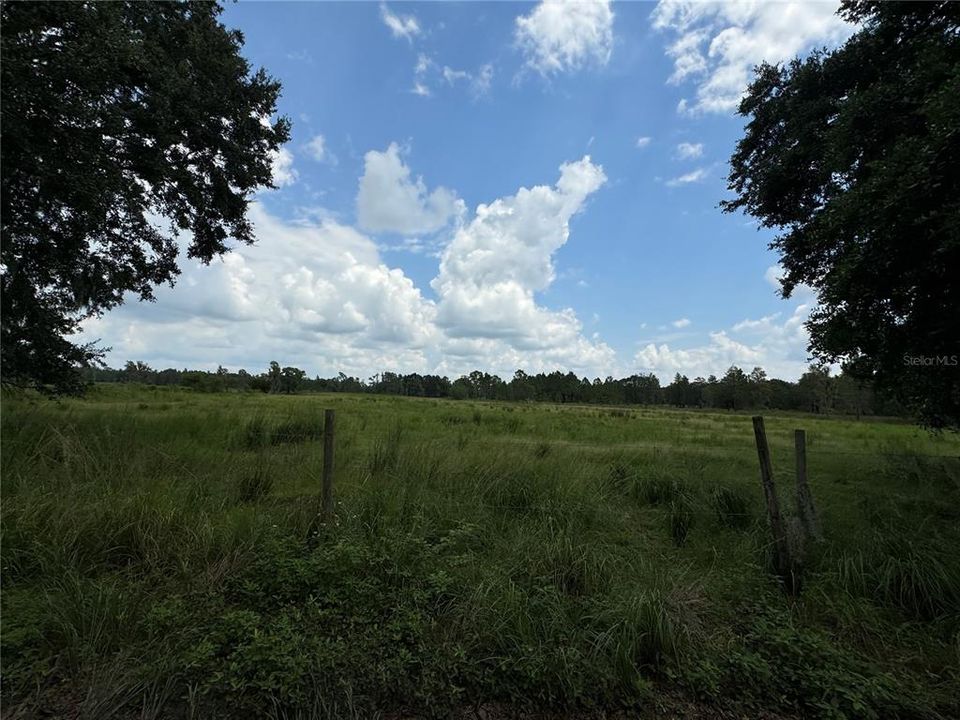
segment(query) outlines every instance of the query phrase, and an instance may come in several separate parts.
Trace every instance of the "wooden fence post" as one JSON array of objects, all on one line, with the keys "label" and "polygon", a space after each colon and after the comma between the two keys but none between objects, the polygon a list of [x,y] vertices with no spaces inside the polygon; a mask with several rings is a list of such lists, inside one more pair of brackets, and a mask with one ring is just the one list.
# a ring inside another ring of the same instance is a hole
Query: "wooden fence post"
[{"label": "wooden fence post", "polygon": [[797,568],[793,561],[786,528],[779,506],[774,484],[769,449],[765,433],[764,420],[760,415],[752,418],[761,473],[761,477],[766,503],[768,518],[773,536],[775,557],[774,558],[776,572],[784,582],[785,588],[793,594],[799,590],[799,578],[796,574]]},{"label": "wooden fence post", "polygon": [[323,445],[322,490],[321,513],[325,522],[332,519],[334,510],[333,483],[334,451],[334,432],[335,410],[327,409],[324,414]]},{"label": "wooden fence post", "polygon": [[822,539],[818,518],[809,486],[807,476],[806,449],[805,431],[798,428],[795,432],[796,473],[797,510],[806,539]]}]

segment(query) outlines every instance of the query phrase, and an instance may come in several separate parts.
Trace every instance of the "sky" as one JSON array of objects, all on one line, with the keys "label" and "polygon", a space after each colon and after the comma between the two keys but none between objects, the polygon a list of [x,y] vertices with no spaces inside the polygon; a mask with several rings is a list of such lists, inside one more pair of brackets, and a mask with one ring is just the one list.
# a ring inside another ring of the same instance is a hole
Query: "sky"
[{"label": "sky", "polygon": [[800,287],[789,300],[777,296],[778,256],[767,248],[774,234],[742,214],[722,214],[729,158],[745,124],[735,111],[757,62],[784,62],[815,48],[838,46],[855,30],[836,15],[837,2],[661,2],[425,3],[242,2],[225,7],[221,21],[245,34],[244,55],[284,85],[277,112],[292,119],[292,139],[274,158],[275,189],[259,191],[249,209],[258,238],[204,267],[182,256],[178,284],[158,289],[154,303],[131,300],[85,325],[81,340],[100,339],[112,367],[137,359],[158,367],[263,371],[272,359],[326,377],[340,372],[364,378],[383,371],[437,373],[454,377],[478,368],[510,378],[514,371],[571,371],[590,378],[653,372],[666,382],[678,371],[691,377],[722,374],[730,365],[765,368],[769,376],[795,380],[807,367],[807,335],[802,324],[815,304],[815,293]]}]

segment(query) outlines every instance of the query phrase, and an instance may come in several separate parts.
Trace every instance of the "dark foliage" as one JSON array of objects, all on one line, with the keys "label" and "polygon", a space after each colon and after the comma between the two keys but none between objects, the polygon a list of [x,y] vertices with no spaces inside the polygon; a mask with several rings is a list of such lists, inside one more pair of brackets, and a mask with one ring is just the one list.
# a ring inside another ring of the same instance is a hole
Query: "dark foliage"
[{"label": "dark foliage", "polygon": [[[304,370],[272,362],[267,372],[255,376],[242,369],[234,373],[220,367],[214,372],[168,369],[156,371],[143,362],[128,361],[123,370],[88,368],[82,374],[88,382],[114,382],[185,386],[200,392],[259,391],[266,393],[327,392],[366,393],[414,397],[618,405],[667,405],[730,410],[765,409],[802,411],[823,414],[903,416],[904,408],[888,396],[874,391],[870,385],[845,373],[834,377],[826,370],[812,368],[794,383],[768,378],[760,367],[748,373],[733,365],[721,379],[713,376],[691,380],[678,374],[670,385],[662,387],[654,374],[592,380],[558,372],[529,375],[519,369],[508,383],[496,375],[475,371],[452,382],[444,376],[385,372],[364,380],[342,374],[332,378],[307,378]],[[610,409],[610,417],[630,418],[628,411]],[[461,424],[467,420],[458,416],[443,419],[447,424]],[[476,410],[471,420],[478,425],[483,421],[483,414]],[[522,421],[514,418],[509,427],[515,433]]]},{"label": "dark foliage", "polygon": [[242,35],[219,24],[220,7],[214,3],[113,2],[91,3],[2,3],[0,14],[2,25],[2,269],[2,382],[56,392],[74,392],[82,388],[76,368],[100,357],[96,347],[69,342],[82,321],[122,303],[126,293],[150,301],[155,285],[173,281],[178,272],[178,233],[190,233],[185,255],[206,262],[229,250],[228,240],[250,244],[254,233],[245,213],[253,190],[271,184],[271,154],[289,137],[289,123],[284,117],[270,124],[281,86],[261,69],[255,72],[240,54]]},{"label": "dark foliage", "polygon": [[950,2],[904,3],[846,0],[840,13],[862,27],[843,47],[780,66],[761,65],[739,111],[749,122],[732,158],[729,185],[737,197],[722,204],[726,211],[743,210],[782,232],[773,243],[785,270],[781,291],[786,297],[801,283],[816,288],[820,305],[808,321],[812,351],[821,361],[846,363],[851,372],[891,391],[926,422],[935,427],[960,426],[960,279],[960,133],[960,7]]}]

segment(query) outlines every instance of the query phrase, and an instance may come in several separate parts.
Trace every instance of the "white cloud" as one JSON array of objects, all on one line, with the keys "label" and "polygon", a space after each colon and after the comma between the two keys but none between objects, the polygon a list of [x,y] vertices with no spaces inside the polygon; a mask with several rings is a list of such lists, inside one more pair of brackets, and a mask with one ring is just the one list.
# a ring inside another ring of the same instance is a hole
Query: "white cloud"
[{"label": "white cloud", "polygon": [[779,265],[774,265],[767,268],[764,275],[765,280],[773,287],[779,290],[781,286],[780,281],[783,274],[783,268]]},{"label": "white cloud", "polygon": [[317,134],[306,144],[306,148],[312,158],[318,162],[325,163],[332,165],[337,165],[337,159],[335,155],[328,150],[325,138],[322,134]]},{"label": "white cloud", "polygon": [[735,110],[750,80],[753,67],[763,61],[774,63],[783,62],[820,45],[836,46],[849,37],[854,28],[835,15],[839,3],[834,0],[823,2],[758,2],[754,0],[731,0],[715,3],[698,2],[694,0],[661,0],[651,15],[653,26],[673,38],[665,51],[674,60],[674,70],[668,81],[674,84],[696,82],[695,98],[682,100],[677,110],[682,114],[705,112],[731,113]]},{"label": "white cloud", "polygon": [[423,75],[433,66],[433,62],[425,53],[419,53],[417,61],[414,71],[416,75]]},{"label": "white cloud", "polygon": [[471,77],[471,89],[475,98],[479,98],[487,95],[491,88],[494,71],[492,64],[488,63],[481,66],[478,72]]},{"label": "white cloud", "polygon": [[494,71],[492,63],[483,64],[474,72],[458,69],[445,65],[440,67],[426,55],[421,53],[414,70],[415,79],[413,92],[424,97],[432,95],[431,84],[441,83],[453,87],[457,85],[462,81],[464,86],[468,88],[473,100],[478,100],[488,94],[491,90]]},{"label": "white cloud", "polygon": [[493,361],[513,363],[521,357],[528,357],[530,368],[611,368],[615,358],[613,350],[604,343],[583,338],[582,325],[571,308],[554,311],[536,304],[535,293],[546,289],[556,279],[552,256],[568,240],[570,219],[581,210],[587,198],[607,180],[603,170],[587,157],[561,166],[557,185],[522,188],[514,195],[479,205],[472,221],[460,227],[442,255],[439,274],[431,283],[439,298],[437,322],[449,338],[460,341],[451,346],[472,358],[483,352]]},{"label": "white cloud", "polygon": [[672,187],[699,182],[706,178],[708,171],[704,168],[698,168],[690,172],[667,181],[665,185]]},{"label": "white cloud", "polygon": [[671,323],[673,327],[680,329],[687,327],[692,323],[688,318],[682,318],[677,320],[676,320]]},{"label": "white cloud", "polygon": [[[775,289],[779,292],[781,288],[780,280],[786,271],[778,264],[768,267],[764,274],[764,279]],[[816,291],[808,285],[800,284],[794,288],[791,297],[797,298],[804,302],[814,302],[816,298]]]},{"label": "white cloud", "polygon": [[453,85],[457,80],[469,78],[469,74],[465,71],[455,70],[447,66],[444,66],[442,72],[443,76],[447,83]]},{"label": "white cloud", "polygon": [[371,151],[365,155],[364,174],[361,178],[357,198],[357,211],[359,227],[370,232],[394,232],[407,235],[436,232],[465,211],[465,205],[452,191],[440,186],[429,193],[421,177],[413,179],[409,167],[405,165],[400,155],[400,147],[392,142],[385,152]]},{"label": "white cloud", "polygon": [[677,372],[693,377],[697,376],[722,375],[729,366],[734,365],[753,367],[761,364],[765,356],[761,351],[735,341],[728,337],[723,331],[710,333],[710,341],[707,345],[685,349],[673,349],[667,344],[657,345],[650,343],[638,351],[635,357],[636,366],[640,371],[656,373],[662,380],[668,380]]},{"label": "white cloud", "polygon": [[649,146],[652,141],[652,138],[648,136],[642,136],[637,138],[636,143],[636,147],[641,149]]},{"label": "white cloud", "polygon": [[702,156],[704,147],[702,143],[693,143],[683,142],[677,145],[677,157],[680,159],[694,159]]},{"label": "white cloud", "polygon": [[280,147],[271,153],[272,172],[273,184],[278,188],[292,185],[298,178],[298,173],[293,167],[294,158],[292,153],[285,147]]},{"label": "white cloud", "polygon": [[[176,288],[158,287],[156,304],[131,302],[85,325],[84,341],[98,338],[113,349],[107,360],[115,366],[128,359],[142,359],[156,367],[245,368],[256,373],[272,359],[326,375],[341,371],[365,377],[385,369],[455,375],[481,367],[508,378],[517,367],[534,372],[564,369],[592,376],[618,373],[614,351],[597,337],[586,338],[573,309],[553,310],[537,305],[533,293],[548,286],[555,276],[552,255],[568,239],[570,219],[605,180],[603,170],[587,158],[561,166],[559,180],[554,187],[536,186],[479,207],[471,223],[461,226],[445,250],[434,285],[439,301],[427,299],[401,269],[388,267],[371,238],[330,218],[290,223],[271,215],[257,202],[249,207],[257,244],[233,251],[208,266],[180,257],[183,272]],[[430,196],[409,179],[409,170],[404,166],[400,176],[417,190],[422,213]],[[396,170],[396,147],[372,158],[386,161]]]},{"label": "white cloud", "polygon": [[582,0],[575,2],[565,2],[557,0],[543,0],[530,14],[516,18],[515,39],[525,56],[525,65],[545,76],[555,73],[578,69],[590,63],[605,65],[609,61],[613,46],[613,13],[608,0]]},{"label": "white cloud", "polygon": [[385,368],[422,369],[426,363],[426,351],[436,343],[435,308],[400,270],[384,265],[374,243],[356,230],[330,221],[311,226],[293,225],[279,220],[254,203],[249,210],[258,244],[237,249],[208,266],[181,257],[180,264],[184,271],[175,288],[158,287],[156,304],[130,302],[110,314],[85,324],[85,338],[100,338],[114,349],[108,358],[116,365],[127,359],[143,359],[159,367],[215,367],[219,363],[232,368],[263,369],[271,359],[320,372],[370,373]]},{"label": "white cloud", "polygon": [[394,38],[402,37],[409,41],[415,36],[420,34],[421,30],[419,23],[415,16],[411,15],[401,15],[395,14],[390,11],[385,3],[381,3],[380,8],[381,19],[390,30]]},{"label": "white cloud", "polygon": [[655,373],[663,380],[669,380],[677,371],[690,377],[714,375],[721,376],[733,364],[749,371],[755,365],[764,368],[769,376],[790,380],[798,378],[807,368],[809,337],[803,324],[809,314],[810,306],[802,304],[785,320],[780,323],[780,315],[776,314],[753,320],[748,319],[735,324],[729,331],[711,332],[707,344],[685,348],[674,348],[667,344],[647,344],[636,353],[635,362],[638,369]]},{"label": "white cloud", "polygon": [[423,53],[418,54],[417,62],[414,68],[414,84],[411,90],[412,93],[422,97],[428,97],[432,95],[429,87],[426,82],[428,73],[435,67],[434,61]]},{"label": "white cloud", "polygon": [[[727,330],[711,332],[707,343],[685,348],[670,347],[667,337],[664,342],[646,344],[635,354],[634,361],[638,370],[655,373],[664,381],[669,381],[676,372],[692,377],[720,376],[733,364],[747,370],[760,365],[770,376],[793,381],[805,372],[808,362],[809,335],[804,325],[815,303],[814,294],[808,287],[800,286],[795,297],[800,301],[784,321],[780,312],[755,319],[747,318],[736,323]],[[781,269],[777,265],[766,270],[764,278],[775,285]],[[690,324],[686,318],[673,322],[674,327],[682,328]]]}]

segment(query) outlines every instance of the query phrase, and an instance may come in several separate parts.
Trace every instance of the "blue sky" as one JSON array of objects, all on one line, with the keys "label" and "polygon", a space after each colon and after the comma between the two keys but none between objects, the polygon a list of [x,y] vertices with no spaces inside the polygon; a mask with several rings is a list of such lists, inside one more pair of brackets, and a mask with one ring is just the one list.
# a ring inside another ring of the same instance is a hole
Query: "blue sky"
[{"label": "blue sky", "polygon": [[279,111],[293,120],[292,139],[275,161],[276,190],[260,192],[251,210],[259,242],[205,268],[184,262],[185,271],[175,289],[160,289],[156,303],[132,303],[88,324],[84,334],[111,346],[110,364],[138,358],[158,367],[243,367],[256,372],[273,359],[324,375],[342,371],[363,377],[385,369],[456,374],[478,368],[510,376],[514,370],[573,370],[591,377],[653,371],[660,376],[721,374],[730,364],[765,367],[771,375],[795,379],[806,364],[806,335],[802,326],[815,298],[803,288],[787,301],[775,295],[776,256],[766,249],[771,236],[742,215],[722,215],[727,163],[744,123],[733,111],[756,61],[781,61],[819,46],[835,46],[852,32],[835,14],[836,3],[667,3],[241,3],[227,6],[222,22],[245,33],[244,55],[283,82]]}]

